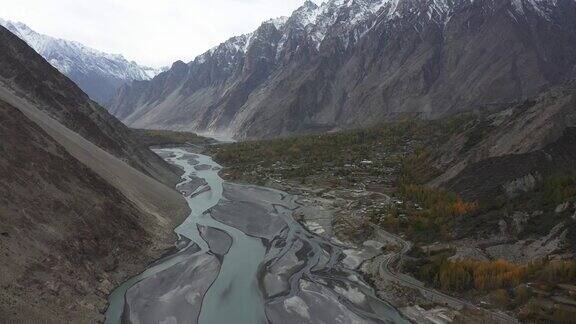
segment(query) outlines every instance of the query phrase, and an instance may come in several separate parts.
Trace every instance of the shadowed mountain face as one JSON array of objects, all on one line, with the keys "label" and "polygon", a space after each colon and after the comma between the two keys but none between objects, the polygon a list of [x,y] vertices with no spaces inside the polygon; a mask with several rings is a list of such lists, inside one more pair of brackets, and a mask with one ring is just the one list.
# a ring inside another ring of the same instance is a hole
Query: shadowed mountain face
[{"label": "shadowed mountain face", "polygon": [[109,102],[120,86],[135,80],[148,80],[158,74],[160,70],[142,66],[134,62],[130,62],[120,55],[115,55],[101,52],[85,46],[79,43],[55,38],[37,33],[24,24],[19,22],[4,21],[0,17],[0,24],[22,39],[62,73],[68,76],[93,99],[102,105]]},{"label": "shadowed mountain face", "polygon": [[571,0],[543,1],[515,0],[459,0],[455,1],[429,0],[361,0],[347,1],[331,0],[319,7],[308,1],[289,17],[264,22],[254,33],[233,38],[200,56],[190,63],[176,62],[171,69],[150,81],[136,82],[121,88],[108,110],[128,125],[140,128],[160,128],[225,134],[241,138],[261,138],[366,125],[407,115],[436,118],[462,111],[491,108],[526,98],[541,90],[564,81],[573,75],[576,62],[576,2]]},{"label": "shadowed mountain face", "polygon": [[172,231],[188,212],[187,204],[178,193],[160,182],[173,183],[179,178],[169,166],[131,137],[127,128],[92,101],[71,81],[62,75],[24,42],[0,26],[0,274],[0,322],[19,322],[76,323],[101,321],[108,293],[128,276],[136,273],[172,245]]}]

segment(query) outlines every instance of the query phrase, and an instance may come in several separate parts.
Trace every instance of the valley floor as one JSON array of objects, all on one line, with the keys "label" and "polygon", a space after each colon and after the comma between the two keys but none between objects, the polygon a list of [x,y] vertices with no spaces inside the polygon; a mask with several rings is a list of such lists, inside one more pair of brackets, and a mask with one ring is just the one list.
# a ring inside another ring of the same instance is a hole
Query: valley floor
[{"label": "valley floor", "polygon": [[[445,121],[411,121],[365,129],[264,141],[248,142],[216,146],[209,149],[217,161],[227,167],[221,174],[229,180],[274,187],[302,197],[304,205],[294,216],[313,232],[335,238],[350,245],[348,262],[364,272],[385,300],[390,300],[410,318],[444,322],[513,322],[512,316],[528,322],[549,322],[562,323],[576,314],[574,295],[576,279],[576,264],[573,260],[575,180],[570,174],[542,177],[530,183],[530,177],[502,185],[487,183],[493,187],[474,188],[474,184],[491,175],[471,175],[467,183],[473,190],[499,194],[502,187],[522,188],[523,192],[511,198],[502,195],[485,200],[467,201],[458,194],[429,184],[443,172],[436,168],[444,150],[441,146],[455,138],[461,143],[476,140],[479,124],[473,119],[464,117]],[[516,155],[497,160],[518,163]],[[495,170],[502,173],[512,166],[501,168],[497,165]],[[352,252],[357,247],[366,252]],[[485,168],[483,172],[493,172],[492,168]]]},{"label": "valley floor", "polygon": [[191,215],[176,231],[182,239],[176,252],[158,261],[143,273],[126,283],[113,294],[107,316],[107,323],[131,322],[154,323],[167,321],[209,323],[342,323],[409,323],[393,307],[377,298],[367,283],[358,275],[355,254],[364,253],[346,245],[330,236],[313,235],[294,220],[294,213],[316,207],[309,206],[297,196],[281,191],[264,187],[224,182],[218,175],[220,168],[209,157],[192,153],[183,149],[166,149],[159,151],[167,160],[183,168],[185,174],[178,188],[186,198],[192,211]]},{"label": "valley floor", "polygon": [[290,182],[272,181],[265,185],[296,195],[301,206],[293,216],[310,231],[328,239],[334,239],[348,247],[344,252],[345,257],[342,261],[348,266],[361,272],[374,287],[380,298],[390,302],[412,321],[418,323],[518,323],[514,316],[498,310],[489,310],[483,305],[477,305],[463,298],[451,296],[428,286],[402,270],[403,259],[412,248],[413,244],[398,236],[388,232],[370,222],[367,227],[362,224],[368,221],[361,215],[366,206],[358,208],[358,204],[385,205],[397,203],[390,197],[381,193],[359,190],[310,187]]}]

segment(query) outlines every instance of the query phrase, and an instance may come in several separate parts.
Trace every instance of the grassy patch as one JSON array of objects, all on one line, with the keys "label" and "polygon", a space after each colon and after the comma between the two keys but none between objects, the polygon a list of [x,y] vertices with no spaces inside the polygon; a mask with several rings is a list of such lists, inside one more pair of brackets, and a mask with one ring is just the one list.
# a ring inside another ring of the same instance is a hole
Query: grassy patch
[{"label": "grassy patch", "polygon": [[543,182],[541,189],[542,201],[543,204],[549,206],[555,206],[568,201],[576,201],[576,173],[570,173],[568,174],[557,174],[547,178]]}]

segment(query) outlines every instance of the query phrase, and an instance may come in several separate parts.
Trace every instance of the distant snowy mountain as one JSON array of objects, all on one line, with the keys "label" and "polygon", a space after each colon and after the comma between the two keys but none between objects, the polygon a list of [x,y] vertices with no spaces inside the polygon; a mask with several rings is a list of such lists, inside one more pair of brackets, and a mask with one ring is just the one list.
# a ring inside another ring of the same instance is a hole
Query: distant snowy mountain
[{"label": "distant snowy mountain", "polygon": [[77,42],[59,39],[38,33],[22,23],[0,19],[0,24],[24,41],[56,68],[75,82],[94,100],[104,105],[108,103],[120,86],[135,80],[150,80],[163,70],[139,65],[135,62],[126,60],[122,55],[109,54],[91,48]]}]

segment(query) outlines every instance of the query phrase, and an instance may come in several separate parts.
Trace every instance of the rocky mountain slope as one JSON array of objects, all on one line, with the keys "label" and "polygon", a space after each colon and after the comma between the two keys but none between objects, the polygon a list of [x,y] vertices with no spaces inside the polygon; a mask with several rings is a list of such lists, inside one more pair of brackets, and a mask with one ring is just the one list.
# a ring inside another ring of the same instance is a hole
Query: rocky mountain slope
[{"label": "rocky mountain slope", "polygon": [[93,102],[71,81],[60,73],[24,42],[0,26],[0,153],[0,260],[2,276],[0,280],[0,322],[100,322],[108,293],[117,285],[156,258],[171,246],[173,228],[183,220],[189,210],[179,193],[151,177],[173,184],[178,177],[174,170],[133,140],[128,129]]},{"label": "rocky mountain slope", "polygon": [[[494,258],[502,258],[514,261],[526,261],[571,253],[576,250],[576,218],[573,191],[575,187],[576,151],[576,81],[570,81],[547,91],[534,98],[487,116],[481,117],[472,123],[465,132],[456,135],[444,144],[436,154],[435,165],[443,174],[430,183],[434,186],[439,186],[457,192],[469,201],[479,201],[485,211],[478,217],[463,220],[459,230],[461,237],[499,237],[501,242],[503,237],[516,244],[494,244]],[[529,239],[540,239],[534,245]]]},{"label": "rocky mountain slope", "polygon": [[514,101],[521,100],[573,76],[576,63],[576,3],[572,0],[454,0],[331,0],[320,6],[308,1],[290,16],[265,22],[253,33],[232,38],[188,63],[176,62],[171,69],[149,81],[138,81],[121,88],[109,108],[112,113],[130,126],[141,128],[159,128],[231,135],[240,138],[263,138],[299,133],[369,125],[381,120],[393,120],[407,115],[435,118],[463,111],[495,109]]},{"label": "rocky mountain slope", "polygon": [[576,81],[571,81],[546,91],[531,99],[498,112],[478,119],[464,132],[455,136],[440,148],[436,166],[444,171],[443,175],[434,180],[432,184],[442,186],[458,192],[470,200],[495,198],[501,195],[513,198],[523,193],[533,190],[537,182],[545,177],[560,173],[570,174],[576,165]]},{"label": "rocky mountain slope", "polygon": [[61,72],[70,78],[94,100],[102,104],[108,103],[114,95],[119,87],[134,80],[149,80],[162,71],[158,69],[142,66],[134,62],[127,61],[123,56],[105,53],[88,47],[80,43],[56,38],[38,33],[22,23],[0,19],[0,24],[25,41],[36,51]]}]

